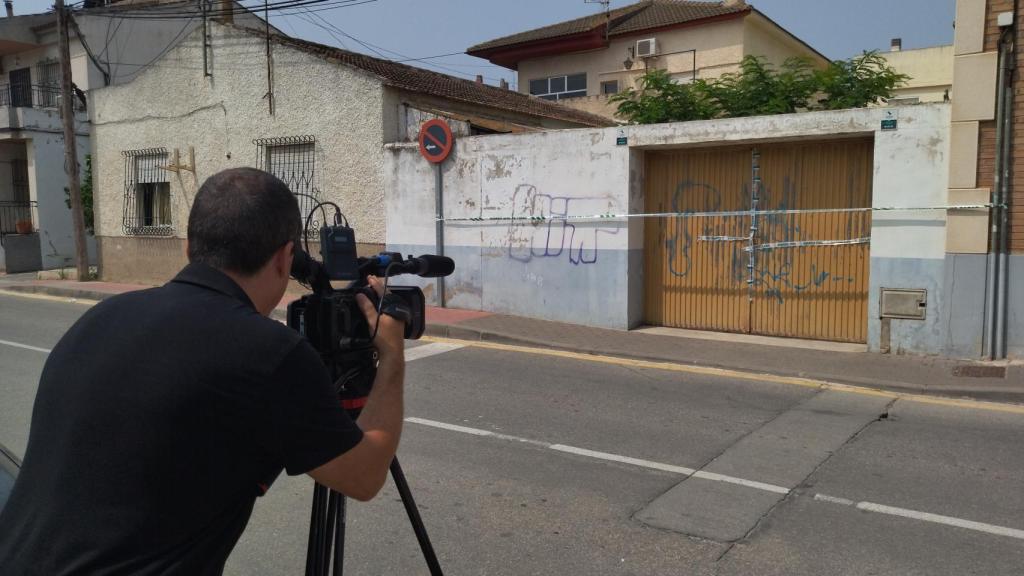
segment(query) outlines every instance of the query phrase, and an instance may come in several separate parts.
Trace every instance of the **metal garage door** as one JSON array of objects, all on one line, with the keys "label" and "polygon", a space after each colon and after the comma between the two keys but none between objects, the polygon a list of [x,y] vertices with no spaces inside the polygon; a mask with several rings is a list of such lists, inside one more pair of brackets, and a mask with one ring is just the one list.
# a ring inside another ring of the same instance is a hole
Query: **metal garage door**
[{"label": "metal garage door", "polygon": [[668,151],[647,153],[645,212],[688,213],[687,217],[652,217],[645,224],[645,321],[653,325],[852,342],[866,341],[870,214],[871,196],[873,142],[859,139]]}]

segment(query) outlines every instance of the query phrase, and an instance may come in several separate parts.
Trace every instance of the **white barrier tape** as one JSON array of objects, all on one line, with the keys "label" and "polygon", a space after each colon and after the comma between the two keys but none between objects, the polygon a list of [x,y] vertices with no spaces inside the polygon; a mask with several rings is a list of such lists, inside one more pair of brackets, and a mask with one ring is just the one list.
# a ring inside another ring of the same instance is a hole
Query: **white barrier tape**
[{"label": "white barrier tape", "polygon": [[656,213],[578,215],[553,216],[510,216],[435,218],[435,221],[450,222],[513,222],[518,221],[533,222],[556,221],[586,221],[619,220],[634,218],[696,218],[719,217],[738,217],[809,214],[876,212],[905,212],[928,211],[968,210],[997,208],[1004,209],[1007,205],[985,204],[972,204],[923,207],[872,207],[792,210],[774,210],[707,212],[678,212]]}]

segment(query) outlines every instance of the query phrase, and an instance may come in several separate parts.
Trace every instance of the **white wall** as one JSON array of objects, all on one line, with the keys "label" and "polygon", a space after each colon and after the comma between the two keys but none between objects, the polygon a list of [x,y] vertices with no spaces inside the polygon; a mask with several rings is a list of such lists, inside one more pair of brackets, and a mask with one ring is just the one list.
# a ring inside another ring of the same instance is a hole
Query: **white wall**
[{"label": "white wall", "polygon": [[[30,199],[38,202],[35,225],[39,232],[43,269],[50,269],[65,266],[74,265],[75,251],[71,212],[65,201],[65,190],[67,179],[64,169],[64,146],[62,134],[36,132],[26,141],[30,192]],[[84,171],[85,155],[89,153],[89,138],[80,134],[76,140],[77,154],[80,167]],[[93,240],[89,239],[90,260],[95,259],[95,245]]]},{"label": "white wall", "polygon": [[93,142],[98,236],[123,237],[124,165],[122,151],[158,147],[179,151],[187,162],[189,146],[195,149],[196,173],[183,172],[171,177],[174,237],[184,238],[192,199],[205,178],[222,169],[257,164],[256,138],[315,135],[317,183],[323,197],[339,204],[356,230],[358,242],[384,242],[384,216],[381,205],[382,93],[379,80],[300,51],[274,46],[274,76],[275,115],[268,114],[265,45],[261,39],[233,29],[213,26],[212,79],[203,77],[201,31],[197,31],[130,83],[95,91],[91,111],[95,134]]},{"label": "white wall", "polygon": [[[474,137],[457,140],[455,152],[443,167],[445,218],[517,217],[519,221],[469,222],[446,223],[444,252],[457,260],[456,273],[447,280],[446,293],[448,305],[533,316],[546,309],[551,319],[597,325],[627,326],[627,277],[620,273],[628,264],[629,236],[624,219],[582,222],[559,220],[558,215],[625,213],[628,209],[629,156],[625,147],[616,149],[614,133],[606,130],[563,130],[520,135]],[[388,248],[407,253],[436,252],[434,170],[412,146],[392,146],[385,155]],[[530,217],[554,217],[551,222],[530,222]],[[427,296],[434,300],[433,285],[428,285]]]},{"label": "white wall", "polygon": [[[621,129],[629,145],[616,145],[619,128],[566,130],[514,135],[462,138],[444,167],[445,218],[461,217],[585,215],[642,211],[643,149],[651,149],[871,135],[875,141],[873,204],[877,207],[926,207],[947,203],[949,105],[940,104],[888,109],[867,109],[627,127]],[[643,248],[642,218],[626,221],[614,219],[577,223],[578,236],[568,238],[561,231],[574,222],[496,221],[446,224],[445,251],[458,260],[449,305],[625,329],[639,321],[641,285],[628,282]],[[412,146],[395,146],[385,155],[388,246],[403,251],[434,251],[434,179],[432,169]],[[878,212],[873,233],[871,257],[917,259],[943,258],[945,215],[940,211]],[[891,110],[898,115],[898,130],[881,132],[881,122]],[[886,278],[872,278],[871,301]]]}]

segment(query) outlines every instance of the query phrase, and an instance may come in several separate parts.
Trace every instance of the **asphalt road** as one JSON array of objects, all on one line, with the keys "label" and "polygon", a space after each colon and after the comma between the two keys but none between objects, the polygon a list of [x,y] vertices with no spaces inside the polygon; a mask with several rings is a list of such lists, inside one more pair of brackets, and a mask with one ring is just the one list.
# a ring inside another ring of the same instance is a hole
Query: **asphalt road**
[{"label": "asphalt road", "polygon": [[[641,363],[605,362],[489,347],[419,343],[411,348],[407,376],[407,418],[399,456],[444,569],[449,574],[956,575],[1020,575],[1024,560],[1024,409],[959,401],[943,404],[649,368]],[[19,457],[24,453],[36,383],[48,350],[86,306],[58,301],[0,296],[0,441]],[[297,574],[304,566],[312,482],[306,477],[281,477],[261,501],[227,568],[226,574]],[[374,502],[349,504],[345,558],[349,574],[427,574],[395,489],[390,483]]]}]

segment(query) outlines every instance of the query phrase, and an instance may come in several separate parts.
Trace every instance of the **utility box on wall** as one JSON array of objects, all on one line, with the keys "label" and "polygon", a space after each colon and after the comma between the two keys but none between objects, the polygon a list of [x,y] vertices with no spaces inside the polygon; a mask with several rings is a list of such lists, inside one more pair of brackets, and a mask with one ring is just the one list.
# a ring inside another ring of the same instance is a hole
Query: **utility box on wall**
[{"label": "utility box on wall", "polygon": [[39,232],[34,233],[6,235],[4,239],[4,254],[6,262],[6,272],[10,274],[24,272],[34,272],[42,269],[42,259]]},{"label": "utility box on wall", "polygon": [[925,320],[927,307],[927,289],[901,289],[881,288],[880,318],[908,319],[913,320]]}]

